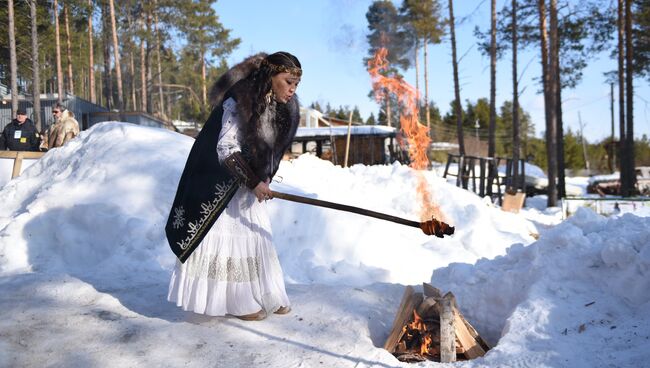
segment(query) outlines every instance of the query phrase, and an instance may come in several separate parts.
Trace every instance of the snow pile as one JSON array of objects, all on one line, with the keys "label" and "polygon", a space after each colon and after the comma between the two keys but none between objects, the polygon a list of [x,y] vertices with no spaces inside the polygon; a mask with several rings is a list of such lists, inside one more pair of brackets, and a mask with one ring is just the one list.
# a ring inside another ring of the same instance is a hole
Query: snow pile
[{"label": "snow pile", "polygon": [[[49,152],[23,175],[6,185],[0,193],[5,200],[0,213],[0,272],[28,270],[120,273],[159,268],[170,269],[174,261],[164,236],[164,226],[184,163],[193,141],[187,137],[163,130],[118,123],[104,123],[94,127],[66,146]],[[362,285],[380,281],[388,282],[417,283],[429,278],[433,268],[446,265],[451,261],[471,263],[482,256],[492,257],[504,253],[509,245],[518,242],[531,243],[534,230],[526,221],[487,205],[475,196],[448,184],[432,175],[429,179],[435,200],[440,202],[449,222],[457,226],[454,238],[440,239],[424,235],[421,230],[358,215],[278,200],[270,201],[277,249],[288,280],[303,283],[311,282]],[[279,173],[283,183],[274,183],[274,188],[374,210],[417,220],[419,208],[415,187],[416,179],[413,170],[403,165],[367,167],[360,165],[345,170],[308,154],[291,163],[284,162]]]},{"label": "snow pile", "polygon": [[[175,259],[167,245],[163,230],[180,175],[193,139],[162,130],[119,123],[104,123],[93,127],[62,148],[52,150],[0,191],[0,366],[171,366],[204,367],[210,365],[284,367],[407,367],[381,348],[388,334],[403,291],[401,283],[416,284],[428,280],[444,291],[453,291],[465,316],[494,347],[484,358],[456,364],[465,367],[546,367],[645,366],[650,358],[650,257],[648,210],[607,219],[584,209],[556,227],[558,209],[525,209],[520,215],[505,213],[471,193],[454,187],[431,173],[426,173],[433,197],[450,223],[456,226],[456,235],[442,239],[426,236],[418,229],[348,213],[279,200],[269,201],[275,239],[293,307],[292,313],[252,323],[229,318],[209,318],[185,312],[165,301],[170,272]],[[341,168],[307,155],[282,164],[274,189],[365,208],[418,221],[419,208],[414,171],[402,165]],[[534,243],[535,225],[543,229]],[[438,366],[430,361],[419,366]]]},{"label": "snow pile", "polygon": [[[507,255],[491,260],[481,259],[475,265],[455,264],[435,271],[432,277],[433,284],[454,292],[463,311],[488,340],[500,343],[485,359],[485,364],[495,364],[504,359],[522,359],[534,364],[542,363],[549,366],[599,366],[621,353],[617,366],[642,366],[639,356],[647,358],[650,341],[650,246],[647,240],[650,233],[650,218],[627,214],[619,218],[606,219],[587,209],[580,209],[576,214],[561,224],[543,234],[539,241],[529,246],[517,245],[508,249]],[[522,347],[526,349],[525,357],[518,351]]]},{"label": "snow pile", "polygon": [[[473,194],[449,184],[429,172],[427,176],[434,202],[439,204],[446,221],[456,227],[455,236],[442,239],[426,235],[419,229],[354,214],[276,200],[272,201],[272,214],[274,234],[285,274],[297,282],[341,283],[361,285],[379,281],[413,284],[429,279],[432,268],[442,267],[451,262],[472,262],[481,257],[492,257],[502,254],[509,245],[520,242],[528,244],[534,240],[531,236],[537,229],[517,215],[501,211]],[[273,185],[275,189],[334,202],[347,204],[418,221],[420,206],[416,189],[417,179],[412,169],[397,163],[391,166],[372,166],[356,165],[346,170],[312,156],[304,155],[291,163],[284,161],[278,174],[282,177],[282,183]]]},{"label": "snow pile", "polygon": [[184,162],[178,157],[186,157],[192,139],[166,131],[126,124],[98,124],[63,147],[50,151],[23,174],[3,187],[0,193],[3,203],[0,209],[0,272],[69,270],[77,272],[110,271],[116,274],[137,270],[161,268],[159,263],[172,264],[173,260],[165,249],[164,224]]}]

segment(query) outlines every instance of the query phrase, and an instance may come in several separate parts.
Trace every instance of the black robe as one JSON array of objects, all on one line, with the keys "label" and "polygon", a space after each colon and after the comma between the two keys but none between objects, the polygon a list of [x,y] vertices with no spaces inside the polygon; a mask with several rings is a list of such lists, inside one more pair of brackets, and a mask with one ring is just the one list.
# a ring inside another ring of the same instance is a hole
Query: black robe
[{"label": "black robe", "polygon": [[[217,148],[218,139],[222,126],[223,108],[220,102],[213,110],[203,128],[195,140],[179,182],[177,192],[165,228],[168,241],[172,250],[181,262],[185,261],[197,247],[233,197],[240,185],[236,178],[218,161]],[[297,96],[286,104],[278,104],[277,113],[266,122],[277,128],[276,136],[273,143],[269,145],[259,134],[261,121],[253,122],[249,121],[251,114],[250,98],[246,94],[249,81],[243,80],[233,87],[224,98],[232,97],[238,102],[237,107],[241,122],[245,122],[243,129],[242,149],[249,164],[261,180],[271,179],[277,170],[283,154],[289,147],[295,135],[300,118]],[[256,149],[249,150],[250,146]],[[247,155],[246,151],[253,152]]]}]

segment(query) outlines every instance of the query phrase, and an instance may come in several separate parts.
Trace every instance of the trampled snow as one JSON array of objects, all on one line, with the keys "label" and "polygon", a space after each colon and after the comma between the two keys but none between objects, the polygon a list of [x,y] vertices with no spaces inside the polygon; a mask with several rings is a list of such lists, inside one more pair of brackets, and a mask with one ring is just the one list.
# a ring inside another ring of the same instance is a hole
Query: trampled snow
[{"label": "trampled snow", "polygon": [[[180,310],[165,299],[174,258],[164,237],[164,225],[192,139],[172,132],[120,123],[101,123],[61,148],[52,150],[0,190],[0,366],[53,366],[82,367],[143,366],[386,367],[407,366],[381,348],[388,334],[405,285],[417,285],[424,281],[456,295],[463,314],[494,347],[484,358],[455,364],[461,366],[548,366],[552,367],[643,366],[650,358],[650,248],[647,244],[650,220],[639,213],[606,219],[584,209],[560,224],[555,210],[531,209],[518,214],[507,213],[429,172],[425,173],[434,201],[439,204],[447,222],[457,227],[455,235],[441,239],[424,235],[419,229],[354,214],[274,199],[269,202],[275,241],[294,309],[288,316],[273,315],[261,322],[244,322],[233,318],[200,316]],[[419,207],[414,170],[402,165],[340,167],[306,154],[290,162],[283,162],[272,189],[360,207],[418,221]]]}]

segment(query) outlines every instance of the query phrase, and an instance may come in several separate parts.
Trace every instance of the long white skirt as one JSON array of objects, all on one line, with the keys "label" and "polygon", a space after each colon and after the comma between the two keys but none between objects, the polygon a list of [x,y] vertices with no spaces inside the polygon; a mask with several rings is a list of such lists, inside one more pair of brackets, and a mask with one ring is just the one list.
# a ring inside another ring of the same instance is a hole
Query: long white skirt
[{"label": "long white skirt", "polygon": [[171,277],[167,299],[187,311],[214,316],[251,314],[263,309],[268,313],[272,313],[282,306],[290,305],[285,289],[282,270],[272,242],[272,234],[270,221],[265,202],[259,203],[252,191],[245,187],[240,187],[226,208],[204,238],[201,243],[183,264],[178,261]]}]

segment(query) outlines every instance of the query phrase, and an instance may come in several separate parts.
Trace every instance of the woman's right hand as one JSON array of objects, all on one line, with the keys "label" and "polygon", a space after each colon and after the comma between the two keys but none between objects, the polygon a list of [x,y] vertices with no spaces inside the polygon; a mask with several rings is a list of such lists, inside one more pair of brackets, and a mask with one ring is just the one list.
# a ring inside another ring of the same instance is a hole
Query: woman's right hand
[{"label": "woman's right hand", "polygon": [[253,189],[253,193],[254,193],[259,202],[273,198],[273,195],[269,185],[271,179],[267,179],[263,182],[258,183],[256,187]]}]

